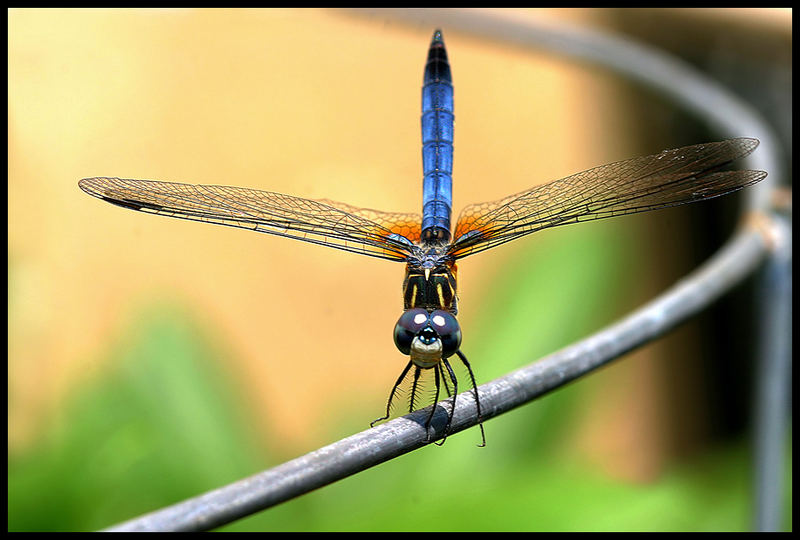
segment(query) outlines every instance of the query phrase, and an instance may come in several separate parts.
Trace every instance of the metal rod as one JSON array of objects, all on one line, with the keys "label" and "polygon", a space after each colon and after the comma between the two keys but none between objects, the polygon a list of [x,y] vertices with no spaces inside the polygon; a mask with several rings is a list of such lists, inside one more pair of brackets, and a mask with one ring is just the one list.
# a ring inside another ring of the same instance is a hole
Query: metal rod
[{"label": "metal rod", "polygon": [[754,529],[758,531],[780,531],[782,525],[785,450],[791,394],[790,390],[792,337],[791,322],[792,317],[791,300],[792,285],[791,266],[791,226],[788,220],[776,215],[773,221],[773,248],[760,276],[760,290],[759,352],[756,367],[756,385],[754,413],[755,489],[755,510]]}]

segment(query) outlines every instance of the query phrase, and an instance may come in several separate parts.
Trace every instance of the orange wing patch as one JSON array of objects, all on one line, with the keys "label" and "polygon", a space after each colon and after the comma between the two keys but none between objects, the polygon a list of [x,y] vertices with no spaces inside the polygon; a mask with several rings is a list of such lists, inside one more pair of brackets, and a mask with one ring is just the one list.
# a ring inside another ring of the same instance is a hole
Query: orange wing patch
[{"label": "orange wing patch", "polygon": [[419,243],[421,238],[421,217],[417,214],[396,214],[397,217],[390,221],[386,221],[381,224],[395,234],[402,236],[415,243]]},{"label": "orange wing patch", "polygon": [[325,199],[321,199],[318,201],[342,210],[346,212],[371,221],[380,227],[375,229],[375,234],[380,237],[385,237],[389,234],[396,234],[406,238],[413,243],[419,243],[421,236],[421,215],[416,213],[385,212],[372,209],[355,207],[347,204]]}]

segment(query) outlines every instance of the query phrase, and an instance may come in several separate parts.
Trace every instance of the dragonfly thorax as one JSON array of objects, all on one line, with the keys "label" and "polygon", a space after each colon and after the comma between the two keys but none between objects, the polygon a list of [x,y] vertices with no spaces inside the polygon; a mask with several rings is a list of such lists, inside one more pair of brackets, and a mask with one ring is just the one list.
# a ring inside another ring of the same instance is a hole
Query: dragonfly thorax
[{"label": "dragonfly thorax", "polygon": [[457,315],[457,299],[456,294],[457,286],[457,266],[453,263],[428,267],[415,264],[407,264],[403,285],[404,305],[405,310],[421,308],[431,312],[435,310],[443,310]]}]

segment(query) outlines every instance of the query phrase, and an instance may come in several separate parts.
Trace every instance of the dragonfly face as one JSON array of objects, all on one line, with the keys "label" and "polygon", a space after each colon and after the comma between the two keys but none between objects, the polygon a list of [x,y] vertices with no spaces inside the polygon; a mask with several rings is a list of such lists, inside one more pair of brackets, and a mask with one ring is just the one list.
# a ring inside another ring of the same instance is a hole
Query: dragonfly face
[{"label": "dragonfly face", "polygon": [[[82,178],[78,186],[89,194],[113,204],[137,211],[252,230],[407,264],[403,287],[404,311],[394,327],[394,343],[409,360],[390,392],[385,415],[372,423],[388,418],[398,388],[408,378],[411,385],[409,413],[416,408],[423,373],[433,373],[435,385],[434,404],[438,399],[441,386],[452,398],[444,436],[450,431],[459,383],[448,359],[456,355],[468,372],[483,438],[480,404],[473,370],[460,348],[462,335],[457,320],[457,260],[541,230],[556,226],[669,207],[717,197],[757,183],[768,174],[759,170],[720,171],[721,167],[752,152],[758,144],[756,139],[740,138],[690,146],[601,166],[494,201],[466,206],[451,229],[453,138],[453,86],[442,34],[437,29],[430,44],[423,77],[422,108],[423,214],[383,212],[326,200],[313,200],[260,190],[216,185],[197,185],[107,177]],[[426,431],[433,419],[434,405],[427,417]]]},{"label": "dragonfly face", "polygon": [[394,335],[394,342],[402,354],[410,356],[411,362],[417,367],[425,369],[436,367],[443,359],[449,358],[459,350],[461,342],[461,332],[460,327],[454,315],[448,311],[440,310],[428,311],[422,308],[414,308],[406,311],[402,314],[395,326]]}]

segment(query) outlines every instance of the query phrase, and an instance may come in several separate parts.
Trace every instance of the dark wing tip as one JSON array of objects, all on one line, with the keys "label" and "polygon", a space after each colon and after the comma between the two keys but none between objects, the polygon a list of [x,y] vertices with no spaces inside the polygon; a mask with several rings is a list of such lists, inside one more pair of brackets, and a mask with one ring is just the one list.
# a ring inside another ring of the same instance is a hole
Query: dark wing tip
[{"label": "dark wing tip", "polygon": [[83,191],[87,191],[88,187],[93,179],[94,178],[84,178],[80,180],[79,179],[78,185]]},{"label": "dark wing tip", "polygon": [[735,145],[739,148],[738,157],[743,157],[751,153],[759,146],[760,142],[757,138],[742,137],[730,139],[728,142]]},{"label": "dark wing tip", "polygon": [[754,148],[758,146],[760,142],[757,138],[751,137],[737,137],[730,140],[740,141],[743,143],[745,143]]},{"label": "dark wing tip", "polygon": [[83,178],[78,183],[79,187],[86,193],[90,195],[115,205],[139,211],[147,209],[157,211],[165,210],[164,206],[154,203],[141,200],[136,200],[125,196],[124,190],[115,188],[109,184],[120,180],[117,178],[99,177]]},{"label": "dark wing tip", "polygon": [[83,178],[78,183],[79,188],[88,194],[99,198],[103,198],[103,191],[104,193],[103,184],[109,179],[102,177],[93,177],[89,178]]},{"label": "dark wing tip", "polygon": [[759,182],[768,176],[768,172],[759,170],[750,170],[751,175],[750,180],[745,187],[748,186],[753,185]]},{"label": "dark wing tip", "polygon": [[110,192],[110,187],[120,179],[114,178],[100,177],[82,178],[78,184],[79,188],[89,195],[99,198],[108,200],[108,196]]},{"label": "dark wing tip", "polygon": [[100,198],[105,201],[118,206],[139,211],[147,210],[162,211],[166,209],[166,207],[154,203],[150,203],[142,201],[138,201],[130,199],[118,198],[114,198],[106,196],[101,196]]}]

